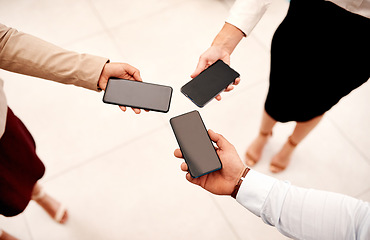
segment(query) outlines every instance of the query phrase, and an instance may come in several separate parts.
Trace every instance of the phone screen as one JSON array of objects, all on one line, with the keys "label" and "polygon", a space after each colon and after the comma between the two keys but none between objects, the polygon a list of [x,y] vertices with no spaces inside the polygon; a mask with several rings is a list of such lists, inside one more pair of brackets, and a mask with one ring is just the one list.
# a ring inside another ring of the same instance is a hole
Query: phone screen
[{"label": "phone screen", "polygon": [[159,85],[131,80],[120,79],[116,78],[109,78],[107,86],[103,98],[103,102],[113,104],[143,109],[156,111],[163,112],[168,112],[169,110],[172,93],[172,88],[168,86]]},{"label": "phone screen", "polygon": [[221,60],[218,60],[202,72],[196,77],[190,81],[181,88],[181,92],[191,100],[199,107],[203,107],[211,100],[215,97],[229,85],[234,82],[236,78],[240,76],[236,71],[231,68]]},{"label": "phone screen", "polygon": [[222,165],[206,129],[204,124],[198,111],[193,111],[170,119],[170,123],[184,158],[184,159],[188,166],[189,172],[193,178],[196,178],[214,171],[221,169]]}]

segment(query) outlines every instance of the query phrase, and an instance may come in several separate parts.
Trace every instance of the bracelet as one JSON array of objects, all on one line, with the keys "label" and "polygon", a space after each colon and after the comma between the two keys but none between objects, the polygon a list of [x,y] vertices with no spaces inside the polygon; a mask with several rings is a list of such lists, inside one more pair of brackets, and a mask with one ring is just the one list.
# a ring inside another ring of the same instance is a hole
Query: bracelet
[{"label": "bracelet", "polygon": [[246,167],[244,170],[242,175],[238,182],[235,186],[233,192],[231,194],[232,197],[236,199],[236,196],[243,181],[248,172],[249,172],[250,168]]}]

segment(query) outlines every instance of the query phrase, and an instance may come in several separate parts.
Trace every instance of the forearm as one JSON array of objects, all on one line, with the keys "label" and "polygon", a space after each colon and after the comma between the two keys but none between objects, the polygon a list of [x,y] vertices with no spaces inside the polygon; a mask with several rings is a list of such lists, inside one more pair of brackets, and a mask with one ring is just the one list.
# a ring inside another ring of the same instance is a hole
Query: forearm
[{"label": "forearm", "polygon": [[9,71],[50,80],[66,84],[71,84],[93,90],[97,90],[97,84],[102,70],[108,59],[87,54],[79,54],[75,52],[65,50],[31,35],[23,33],[0,24],[0,68]]},{"label": "forearm", "polygon": [[282,233],[287,236],[297,239],[363,239],[370,234],[370,209],[369,204],[353,198],[343,195],[334,193],[291,186],[288,182],[280,181],[270,177],[251,170],[248,174],[240,188],[237,198],[238,202],[262,219],[267,224],[274,226]]},{"label": "forearm", "polygon": [[223,27],[219,33],[218,33],[213,42],[212,45],[213,46],[219,47],[225,51],[230,55],[231,55],[234,50],[243,37],[245,36],[243,32],[239,29],[233,25],[228,23],[225,23]]}]

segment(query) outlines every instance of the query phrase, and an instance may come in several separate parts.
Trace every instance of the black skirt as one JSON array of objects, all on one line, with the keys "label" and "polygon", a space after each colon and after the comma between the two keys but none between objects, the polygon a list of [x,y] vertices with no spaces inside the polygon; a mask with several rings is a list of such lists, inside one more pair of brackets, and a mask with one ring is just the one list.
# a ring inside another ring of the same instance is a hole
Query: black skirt
[{"label": "black skirt", "polygon": [[271,51],[271,62],[270,85],[265,104],[265,110],[271,117],[280,122],[296,121],[303,122],[323,114],[338,102],[341,98],[345,96],[368,80],[370,76],[370,19],[347,11],[331,2],[322,0],[311,0],[307,1],[297,0],[292,0],[286,17],[275,32],[272,42]]},{"label": "black skirt", "polygon": [[43,175],[46,169],[36,153],[36,146],[33,138],[25,126],[13,113],[9,107],[8,110],[5,131],[0,140],[0,214],[7,216],[14,216],[24,211],[31,199],[32,191],[35,184]]}]

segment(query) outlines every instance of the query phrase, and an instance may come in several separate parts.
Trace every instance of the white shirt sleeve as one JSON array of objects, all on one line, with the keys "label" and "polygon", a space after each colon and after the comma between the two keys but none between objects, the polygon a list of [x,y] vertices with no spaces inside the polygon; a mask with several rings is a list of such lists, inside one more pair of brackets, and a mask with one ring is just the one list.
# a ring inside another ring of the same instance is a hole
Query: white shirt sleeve
[{"label": "white shirt sleeve", "polygon": [[329,192],[302,188],[293,186],[288,182],[278,180],[252,170],[250,170],[241,185],[238,194],[236,198],[238,202],[257,216],[261,217],[264,222],[275,227],[283,234],[291,238],[298,239],[331,239],[335,240],[346,239],[370,239],[370,204],[354,198],[345,195]]},{"label": "white shirt sleeve", "polygon": [[226,22],[231,24],[243,31],[245,35],[249,35],[250,33],[261,18],[270,4],[272,0],[236,0],[230,11],[229,17],[226,20]]}]

